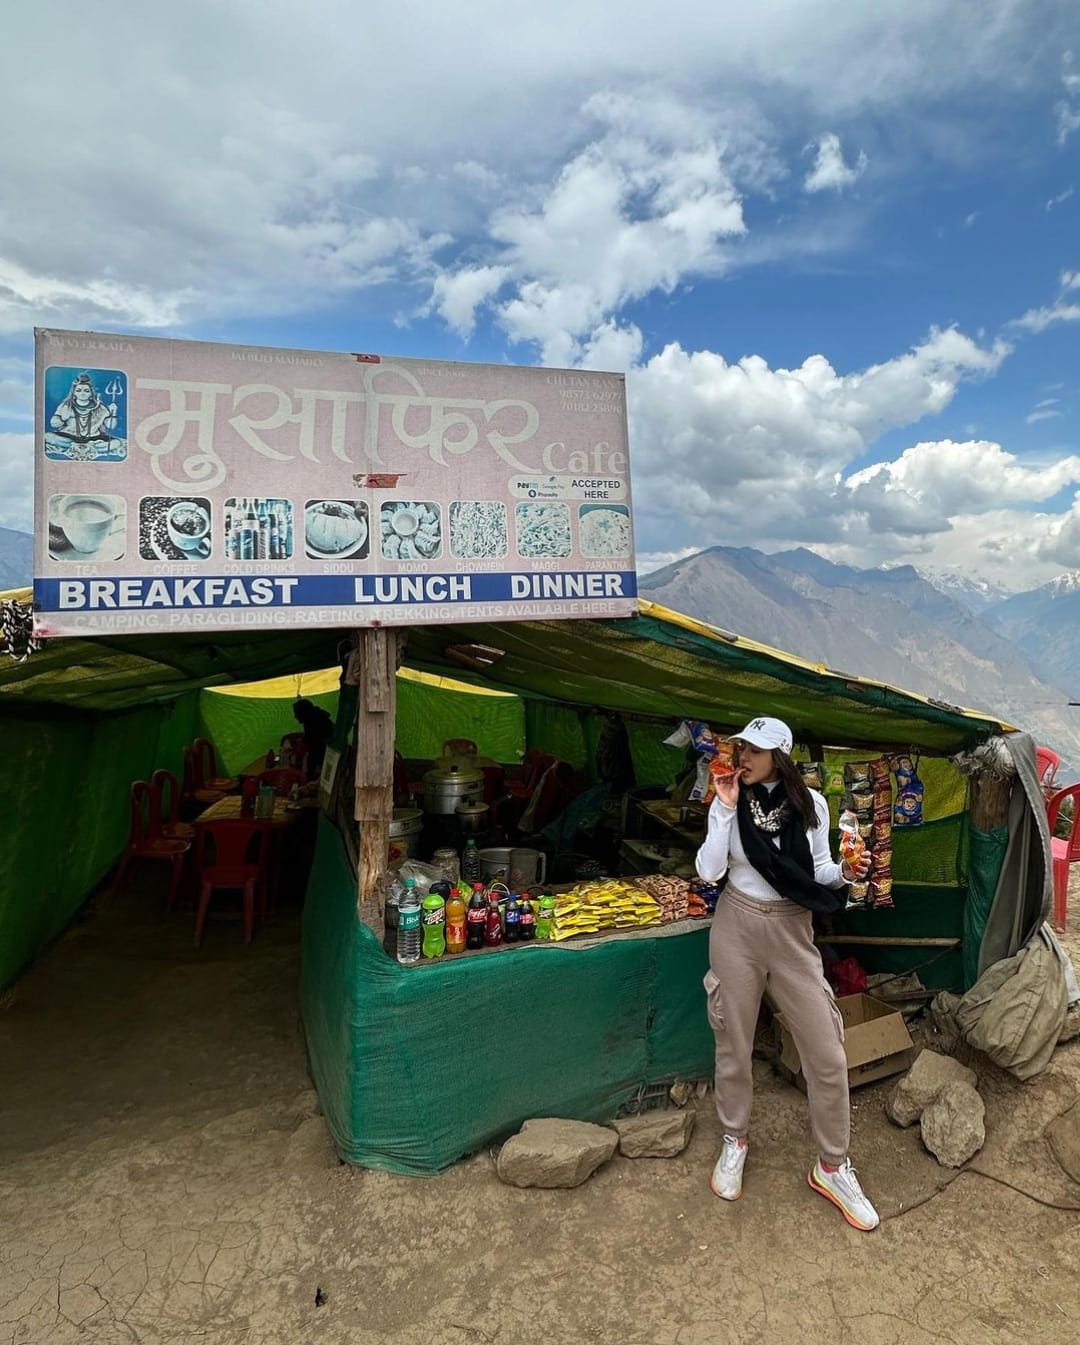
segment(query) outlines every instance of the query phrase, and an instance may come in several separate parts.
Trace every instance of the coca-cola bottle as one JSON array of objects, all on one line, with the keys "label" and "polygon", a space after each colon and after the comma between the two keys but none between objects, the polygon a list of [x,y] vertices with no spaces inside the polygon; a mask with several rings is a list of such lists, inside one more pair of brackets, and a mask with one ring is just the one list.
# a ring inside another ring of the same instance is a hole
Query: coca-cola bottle
[{"label": "coca-cola bottle", "polygon": [[520,941],[524,942],[531,941],[535,938],[536,926],[536,915],[534,906],[527,894],[523,894],[520,903]]},{"label": "coca-cola bottle", "polygon": [[475,883],[466,914],[466,947],[471,950],[483,947],[485,940],[485,927],[487,915],[487,906],[482,883]]},{"label": "coca-cola bottle", "polygon": [[497,946],[501,944],[503,936],[501,915],[497,896],[493,891],[489,898],[486,914],[484,940],[485,946]]}]

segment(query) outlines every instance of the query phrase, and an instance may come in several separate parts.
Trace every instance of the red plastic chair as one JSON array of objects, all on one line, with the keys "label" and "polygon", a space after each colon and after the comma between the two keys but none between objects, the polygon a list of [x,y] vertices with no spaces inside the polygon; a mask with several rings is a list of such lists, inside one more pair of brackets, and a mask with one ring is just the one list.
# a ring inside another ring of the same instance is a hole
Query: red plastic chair
[{"label": "red plastic chair", "polygon": [[229,793],[237,787],[238,781],[233,777],[222,777],[218,775],[215,749],[208,739],[196,738],[193,744],[193,757],[195,773],[195,789],[206,789]]},{"label": "red plastic chair", "polygon": [[306,777],[301,770],[280,766],[262,772],[258,779],[259,786],[270,785],[278,797],[287,797],[294,785],[304,785]]},{"label": "red plastic chair", "polygon": [[[1070,864],[1080,861],[1080,782],[1061,790],[1051,798],[1048,808],[1048,822],[1051,835],[1053,898],[1053,925],[1060,931],[1064,931],[1067,918],[1067,901]],[[1061,806],[1068,797],[1073,800],[1074,815],[1070,834],[1067,839],[1057,838],[1053,836]]]},{"label": "red plastic chair", "polygon": [[195,926],[195,946],[201,945],[206,917],[213,892],[219,889],[240,889],[243,895],[244,941],[249,944],[253,935],[255,896],[259,892],[261,913],[265,913],[266,885],[266,862],[270,828],[263,822],[239,819],[207,822],[197,824],[196,854],[198,865],[199,892]]},{"label": "red plastic chair", "polygon": [[1050,748],[1043,746],[1036,746],[1036,753],[1037,766],[1040,784],[1044,787],[1052,786],[1060,765],[1060,756]]},{"label": "red plastic chair", "polygon": [[224,797],[225,791],[208,788],[197,783],[197,773],[194,749],[190,746],[183,749],[183,783],[181,795],[181,803],[190,804],[197,808],[204,808]]},{"label": "red plastic chair", "polygon": [[171,772],[165,769],[159,769],[151,776],[149,804],[149,833],[153,836],[161,836],[167,839],[193,841],[195,836],[194,825],[180,821],[180,807],[181,795],[179,782]]},{"label": "red plastic chair", "polygon": [[171,863],[168,909],[172,909],[179,886],[185,857],[191,846],[190,840],[173,839],[151,833],[150,805],[151,787],[148,782],[139,780],[132,783],[130,791],[130,823],[128,840],[119,864],[112,888],[113,894],[119,891],[133,859],[146,859]]}]

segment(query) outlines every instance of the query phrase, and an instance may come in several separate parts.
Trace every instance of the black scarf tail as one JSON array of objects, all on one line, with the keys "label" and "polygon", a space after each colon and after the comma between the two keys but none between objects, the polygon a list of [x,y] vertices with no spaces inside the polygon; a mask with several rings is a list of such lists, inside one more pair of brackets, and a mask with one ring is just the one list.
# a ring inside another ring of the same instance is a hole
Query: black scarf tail
[{"label": "black scarf tail", "polygon": [[782,896],[811,911],[830,915],[843,907],[845,899],[844,890],[825,887],[816,881],[810,841],[800,816],[791,805],[779,831],[779,847],[772,842],[772,833],[763,832],[754,822],[750,806],[751,790],[766,812],[774,808],[786,798],[782,785],[771,794],[762,785],[740,788],[737,806],[737,818],[740,837],[747,860],[768,884]]}]

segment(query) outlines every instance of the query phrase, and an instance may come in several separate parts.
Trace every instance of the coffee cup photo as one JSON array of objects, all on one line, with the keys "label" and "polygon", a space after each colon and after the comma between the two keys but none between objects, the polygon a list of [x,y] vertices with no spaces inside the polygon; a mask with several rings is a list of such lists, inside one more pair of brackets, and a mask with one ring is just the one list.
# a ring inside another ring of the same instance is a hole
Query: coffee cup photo
[{"label": "coffee cup photo", "polygon": [[170,508],[166,518],[166,527],[169,540],[178,550],[196,557],[206,558],[210,553],[211,546],[209,536],[211,525],[210,513],[200,504],[194,501],[179,501]]},{"label": "coffee cup photo", "polygon": [[89,495],[71,494],[51,497],[49,506],[50,550],[52,558],[72,561],[115,560],[123,556],[125,547],[126,505],[122,497],[107,495]]}]

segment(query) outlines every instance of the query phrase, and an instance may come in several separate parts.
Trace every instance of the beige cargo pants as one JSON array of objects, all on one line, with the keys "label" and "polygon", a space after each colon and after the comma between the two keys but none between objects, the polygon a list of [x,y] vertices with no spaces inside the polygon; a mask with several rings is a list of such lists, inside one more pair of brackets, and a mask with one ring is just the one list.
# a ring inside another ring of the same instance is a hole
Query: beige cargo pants
[{"label": "beige cargo pants", "polygon": [[811,913],[789,900],[772,902],[752,900],[729,885],[718,900],[710,935],[710,969],[705,978],[708,1017],[715,1035],[715,1103],[724,1132],[740,1138],[747,1136],[752,1104],[752,1051],[760,1004],[766,986],[792,1032],[807,1082],[812,1134],[824,1162],[837,1165],[847,1157],[850,1135],[848,1081],[841,1015],[823,972],[820,954],[813,942]]}]

